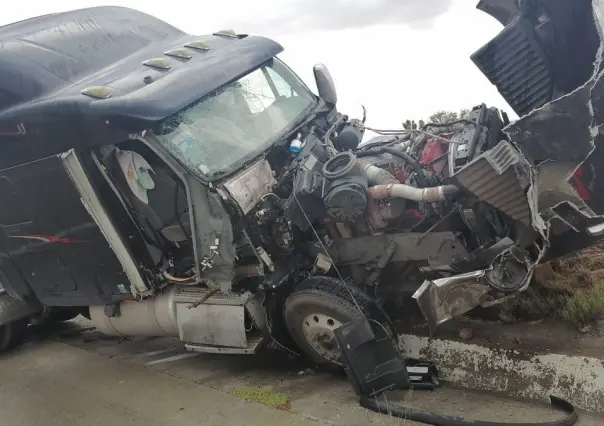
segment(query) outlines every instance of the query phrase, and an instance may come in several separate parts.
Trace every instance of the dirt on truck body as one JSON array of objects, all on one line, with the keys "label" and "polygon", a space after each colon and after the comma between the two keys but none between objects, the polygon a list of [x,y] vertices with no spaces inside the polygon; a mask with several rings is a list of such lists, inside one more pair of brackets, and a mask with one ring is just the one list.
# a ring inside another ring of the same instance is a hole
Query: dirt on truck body
[{"label": "dirt on truck body", "polygon": [[0,94],[0,187],[5,204],[0,210],[0,299],[0,350],[17,344],[26,323],[48,317],[68,318],[70,313],[86,313],[100,331],[112,335],[178,336],[191,351],[252,354],[268,341],[297,346],[319,363],[338,363],[341,356],[332,332],[362,313],[384,324],[398,312],[387,305],[394,294],[413,296],[432,328],[475,307],[495,305],[527,289],[536,264],[593,245],[604,239],[602,137],[602,5],[588,0],[481,1],[478,6],[505,25],[501,33],[474,54],[471,58],[521,118],[511,124],[502,111],[482,105],[472,108],[466,120],[428,125],[416,130],[376,131],[381,136],[362,143],[366,122],[338,112],[335,85],[325,65],[314,67],[318,97],[277,56],[283,48],[270,39],[226,31],[195,37],[141,12],[117,7],[99,7],[39,17],[0,28]]}]

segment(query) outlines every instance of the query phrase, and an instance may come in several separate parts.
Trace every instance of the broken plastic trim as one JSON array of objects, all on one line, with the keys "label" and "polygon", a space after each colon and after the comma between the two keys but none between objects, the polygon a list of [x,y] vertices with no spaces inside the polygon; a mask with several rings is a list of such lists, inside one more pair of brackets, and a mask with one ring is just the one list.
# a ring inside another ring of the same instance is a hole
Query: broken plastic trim
[{"label": "broken plastic trim", "polygon": [[432,334],[439,325],[474,308],[482,303],[490,290],[486,278],[485,270],[480,270],[472,272],[434,280],[426,280],[412,296],[418,304],[422,313],[426,319]]},{"label": "broken plastic trim", "polygon": [[506,423],[485,421],[469,420],[457,417],[433,414],[407,407],[395,405],[387,401],[379,401],[375,398],[370,398],[364,397],[360,398],[360,406],[378,413],[436,426],[464,426],[468,425],[479,426],[498,426],[502,425],[515,426],[573,426],[578,420],[578,416],[573,405],[565,400],[554,396],[550,396],[550,402],[552,407],[568,414],[567,417],[561,420],[539,423]]},{"label": "broken plastic trim", "polygon": [[604,223],[597,225],[587,228],[587,232],[590,236],[595,237],[599,236],[604,235]]}]

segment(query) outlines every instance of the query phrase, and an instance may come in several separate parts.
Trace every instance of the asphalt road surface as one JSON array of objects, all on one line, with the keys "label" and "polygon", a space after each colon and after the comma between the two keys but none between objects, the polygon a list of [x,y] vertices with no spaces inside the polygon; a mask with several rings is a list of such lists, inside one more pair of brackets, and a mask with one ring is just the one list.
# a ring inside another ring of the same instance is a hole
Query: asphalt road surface
[{"label": "asphalt road surface", "polygon": [[[356,397],[344,378],[316,371],[309,365],[284,353],[268,352],[255,356],[202,355],[185,352],[175,339],[105,339],[93,330],[82,328],[82,320],[44,339],[34,338],[18,350],[0,357],[0,425],[5,426],[43,426],[142,425],[148,426],[229,425],[344,425],[348,426],[383,425],[412,425],[416,423],[372,413],[358,406]],[[475,419],[512,422],[538,422],[562,417],[544,405],[523,403],[494,396],[443,387],[435,392],[402,392],[389,394],[389,401],[433,412]],[[257,386],[269,388],[290,401],[282,410],[239,399],[240,390]],[[592,426],[604,424],[604,418],[582,413],[578,426]]]}]

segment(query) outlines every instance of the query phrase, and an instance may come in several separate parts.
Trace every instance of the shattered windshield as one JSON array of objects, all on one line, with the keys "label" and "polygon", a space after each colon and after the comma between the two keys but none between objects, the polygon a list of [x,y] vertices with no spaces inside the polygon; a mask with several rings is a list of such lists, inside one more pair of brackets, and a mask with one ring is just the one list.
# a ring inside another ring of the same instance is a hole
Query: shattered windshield
[{"label": "shattered windshield", "polygon": [[277,59],[272,59],[260,68],[235,81],[227,84],[214,91],[161,125],[156,134],[160,140],[170,151],[195,172],[206,178],[213,179],[230,172],[243,162],[256,156],[271,145],[286,131],[306,115],[311,107],[315,105],[316,98],[293,72]]}]

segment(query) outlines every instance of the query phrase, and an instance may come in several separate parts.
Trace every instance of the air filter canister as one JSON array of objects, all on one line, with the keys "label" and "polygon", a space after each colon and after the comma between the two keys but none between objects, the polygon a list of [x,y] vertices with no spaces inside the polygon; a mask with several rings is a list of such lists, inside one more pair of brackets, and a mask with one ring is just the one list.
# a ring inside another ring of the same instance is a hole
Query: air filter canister
[{"label": "air filter canister", "polygon": [[328,213],[333,218],[341,222],[354,222],[363,216],[367,208],[368,200],[368,185],[367,178],[355,155],[350,152],[344,152],[338,154],[325,163],[323,170],[325,181],[323,191],[323,200]]}]

